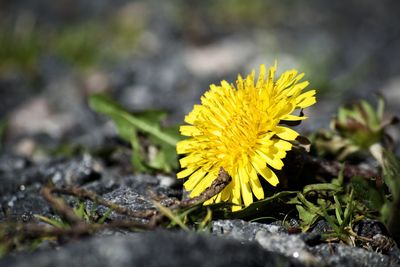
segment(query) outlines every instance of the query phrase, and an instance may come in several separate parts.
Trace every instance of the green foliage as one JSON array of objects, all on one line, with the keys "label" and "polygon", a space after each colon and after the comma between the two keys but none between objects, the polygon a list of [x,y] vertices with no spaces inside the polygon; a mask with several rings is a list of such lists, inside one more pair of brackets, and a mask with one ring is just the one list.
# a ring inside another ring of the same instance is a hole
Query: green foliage
[{"label": "green foliage", "polygon": [[287,204],[291,198],[297,194],[297,191],[283,191],[275,194],[262,200],[254,202],[249,206],[239,211],[233,213],[227,216],[234,218],[239,218],[252,219],[259,218],[265,215],[271,216],[278,215],[276,211],[282,212],[289,211]]},{"label": "green foliage", "polygon": [[[86,206],[84,201],[79,201],[75,207],[74,206],[73,210],[76,216],[83,220],[87,223],[94,223],[103,224],[107,219],[112,211],[112,209],[107,209],[107,210],[99,219],[99,217],[96,212],[96,205],[94,205],[92,209],[88,209],[87,204]],[[35,214],[37,215],[34,215],[35,218],[52,226],[58,228],[66,229],[70,227],[69,223],[59,217],[55,217],[51,218],[45,216],[39,215]]]},{"label": "green foliage", "polygon": [[[166,128],[162,128],[160,124],[165,115],[165,112],[155,111],[144,112],[135,114],[130,113],[111,99],[103,95],[92,95],[89,101],[91,108],[97,112],[104,114],[111,118],[117,127],[120,137],[129,142],[132,147],[132,156],[131,161],[136,171],[145,172],[154,169],[169,172],[178,168],[177,163],[177,157],[175,149],[176,144],[181,137],[176,127]],[[145,134],[151,144],[146,149],[152,149],[151,153],[145,153],[146,147],[142,146],[140,136]]]},{"label": "green foliage", "polygon": [[263,219],[277,219],[288,216],[293,210],[297,211],[301,230],[305,232],[311,229],[318,220],[325,220],[333,230],[324,236],[327,240],[341,240],[347,243],[353,243],[352,239],[355,235],[352,229],[353,224],[361,219],[366,217],[375,219],[379,218],[379,212],[387,199],[382,188],[377,187],[375,181],[371,181],[363,177],[353,177],[349,182],[345,182],[342,171],[337,178],[328,183],[307,184],[302,191],[284,191],[277,193],[272,196],[260,201],[255,202],[251,205],[243,210],[226,215],[226,218],[244,218],[252,221]]},{"label": "green foliage", "polygon": [[171,227],[175,225],[178,225],[182,230],[189,231],[189,229],[183,221],[183,220],[187,215],[190,211],[190,209],[186,211],[178,213],[175,213],[170,209],[166,207],[165,207],[157,202],[154,201],[153,203],[161,213],[162,214],[166,216],[171,221],[169,227]]},{"label": "green foliage", "polygon": [[30,72],[35,71],[41,58],[47,55],[51,55],[60,58],[77,67],[88,67],[103,61],[112,62],[127,55],[132,53],[135,49],[137,43],[138,37],[142,31],[143,23],[137,23],[127,20],[126,16],[117,16],[99,20],[91,20],[70,25],[61,28],[37,26],[34,21],[24,21],[24,25],[3,25],[0,28],[0,70],[12,68]]},{"label": "green foliage", "polygon": [[62,220],[58,217],[50,218],[40,215],[35,214],[34,217],[39,220],[43,222],[48,224],[57,228],[61,228],[65,229],[69,227],[69,224],[66,222]]},{"label": "green foliage", "polygon": [[350,107],[340,107],[336,117],[331,123],[331,131],[321,131],[314,135],[312,139],[318,154],[322,156],[329,155],[333,155],[339,160],[344,160],[352,156],[359,156],[363,157],[363,154],[368,154],[372,145],[383,143],[386,136],[386,127],[396,122],[394,119],[385,121],[383,116],[384,110],[384,100],[379,97],[377,106],[375,109],[367,102],[363,100]]},{"label": "green foliage", "polygon": [[355,197],[361,201],[368,209],[376,211],[380,210],[384,204],[386,200],[385,194],[383,188],[383,186],[379,187],[377,186],[375,181],[368,180],[362,177],[353,177],[351,181],[352,186],[354,190]]},{"label": "green foliage", "polygon": [[31,70],[37,62],[39,55],[44,49],[44,45],[42,42],[41,38],[37,33],[35,29],[30,27],[27,27],[23,29],[13,29],[9,27],[4,27],[4,26],[0,28],[0,71],[4,67],[11,68],[20,68],[26,70]]},{"label": "green foliage", "polygon": [[0,121],[0,151],[1,151],[3,144],[3,140],[6,130],[7,125],[5,121],[1,120]]},{"label": "green foliage", "polygon": [[398,243],[400,240],[400,222],[398,218],[398,214],[400,213],[400,161],[394,154],[389,151],[384,151],[383,171],[384,173],[384,181],[387,186],[389,190],[389,195],[385,198],[385,201],[381,209],[381,219],[387,226],[389,231]]},{"label": "green foliage", "polygon": [[375,111],[370,104],[363,100],[356,104],[350,108],[341,107],[338,112],[338,116],[334,123],[334,127],[342,136],[351,140],[353,144],[361,148],[369,148],[373,144],[377,142],[382,138],[383,130],[382,125],[384,104],[383,99],[379,99],[378,106]]},{"label": "green foliage", "polygon": [[180,228],[185,231],[193,231],[202,232],[207,231],[212,220],[219,213],[223,210],[228,209],[227,205],[214,204],[208,206],[204,206],[200,203],[187,208],[173,210],[163,206],[157,202],[153,202],[156,207],[159,211],[169,219],[169,221],[166,227],[171,228],[178,226]]}]

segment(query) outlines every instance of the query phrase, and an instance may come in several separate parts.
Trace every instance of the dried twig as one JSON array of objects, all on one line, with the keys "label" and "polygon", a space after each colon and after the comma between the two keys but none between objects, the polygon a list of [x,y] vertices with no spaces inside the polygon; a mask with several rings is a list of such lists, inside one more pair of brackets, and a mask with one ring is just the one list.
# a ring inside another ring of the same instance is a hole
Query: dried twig
[{"label": "dried twig", "polygon": [[[0,224],[3,234],[0,241],[4,242],[4,244],[8,244],[10,250],[13,245],[15,238],[19,240],[34,240],[40,238],[54,238],[60,240],[65,237],[70,238],[76,238],[92,234],[105,229],[124,229],[128,230],[137,229],[153,229],[157,227],[165,215],[155,210],[133,211],[119,205],[106,200],[102,198],[95,193],[85,189],[71,186],[62,188],[58,188],[53,186],[43,186],[41,193],[45,200],[50,204],[54,211],[69,223],[69,227],[54,227],[46,225],[30,223],[17,223],[13,222]],[[129,220],[116,220],[105,224],[93,223],[87,223],[76,215],[72,207],[67,204],[64,199],[56,196],[53,194],[61,194],[74,196],[78,198],[89,200],[112,209],[116,212],[134,218],[141,218],[150,219],[147,223]],[[222,191],[229,183],[231,179],[229,175],[221,168],[219,174],[210,187],[205,190],[201,195],[195,198],[181,201],[169,208],[177,210],[201,203],[213,197]]]},{"label": "dried twig", "polygon": [[208,200],[209,199],[210,199],[219,193],[230,183],[231,179],[231,178],[227,172],[221,167],[219,171],[219,175],[218,176],[212,183],[209,187],[198,196],[194,198],[182,200],[179,204],[178,206],[181,208],[190,206],[195,205]]},{"label": "dried twig", "polygon": [[62,198],[58,198],[52,195],[52,194],[55,189],[54,187],[46,186],[42,188],[41,193],[44,198],[60,216],[72,225],[77,225],[83,223],[83,220],[76,215],[71,207],[68,205],[66,203]]},{"label": "dried twig", "polygon": [[55,238],[68,237],[75,238],[88,235],[93,234],[99,231],[109,229],[124,229],[128,230],[135,229],[151,229],[151,225],[136,222],[128,220],[122,220],[104,224],[100,224],[96,223],[88,224],[84,223],[76,225],[72,227],[65,228],[55,227],[44,225],[32,223],[2,223],[2,229],[8,228],[7,235],[11,238],[15,237],[19,235],[25,239],[29,239],[46,238],[50,237]]},{"label": "dried twig", "polygon": [[101,197],[94,192],[87,190],[83,188],[69,186],[62,188],[52,188],[52,192],[61,194],[70,195],[83,199],[87,199],[92,201],[96,203],[110,208],[116,212],[120,214],[126,215],[130,217],[141,218],[149,218],[156,214],[156,210],[133,211],[129,209],[114,203],[106,200]]}]

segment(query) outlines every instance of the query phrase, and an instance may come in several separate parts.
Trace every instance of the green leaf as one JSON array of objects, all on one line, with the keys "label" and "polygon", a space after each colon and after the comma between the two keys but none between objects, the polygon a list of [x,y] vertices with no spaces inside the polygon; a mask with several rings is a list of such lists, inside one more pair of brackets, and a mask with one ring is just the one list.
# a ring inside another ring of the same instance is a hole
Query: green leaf
[{"label": "green leaf", "polygon": [[385,224],[394,239],[398,242],[400,241],[400,220],[398,219],[398,215],[400,211],[400,162],[398,158],[391,152],[386,150],[383,155],[384,155],[383,175],[385,183],[388,187],[391,195],[389,195],[381,209],[381,219]]},{"label": "green leaf", "polygon": [[1,151],[2,147],[3,138],[5,134],[7,124],[6,123],[4,120],[0,120],[0,149]]},{"label": "green leaf", "polygon": [[392,195],[394,201],[399,200],[400,198],[400,160],[391,152],[385,149],[384,154],[384,163],[383,167],[384,179],[385,182],[389,188]]},{"label": "green leaf", "polygon": [[385,196],[382,188],[377,188],[375,181],[369,181],[362,177],[356,177],[351,178],[351,184],[354,191],[355,197],[358,199],[371,210],[379,211],[383,204],[385,200]]},{"label": "green leaf", "polygon": [[338,198],[337,195],[334,195],[333,198],[334,198],[335,206],[335,212],[336,218],[340,225],[341,223],[342,225],[343,219],[342,221],[343,213],[341,206],[341,203],[340,203]]},{"label": "green leaf", "polygon": [[166,118],[167,114],[165,111],[159,110],[148,110],[144,111],[137,112],[133,115],[136,115],[134,116],[142,120],[148,122],[146,123],[152,124],[156,127],[161,124],[164,119]]},{"label": "green leaf", "polygon": [[74,213],[80,218],[88,222],[90,221],[89,215],[87,213],[86,208],[84,202],[79,202],[78,206],[74,207]]},{"label": "green leaf", "polygon": [[383,119],[385,106],[385,102],[382,96],[379,96],[378,101],[376,114],[379,121],[381,122]]},{"label": "green leaf", "polygon": [[[179,140],[173,136],[161,130],[159,126],[153,123],[149,123],[147,120],[138,118],[131,114],[122,107],[117,103],[108,97],[101,95],[92,95],[89,100],[89,104],[91,108],[97,112],[107,115],[113,119],[121,127],[122,123],[124,126],[124,130],[130,127],[134,127],[138,130],[151,135],[161,141],[174,147]],[[127,137],[124,131],[124,138]]]},{"label": "green leaf", "polygon": [[326,210],[322,210],[322,216],[328,223],[331,227],[332,228],[333,228],[337,235],[340,235],[341,233],[340,229],[338,225],[338,223],[337,225],[334,217],[329,215]]},{"label": "green leaf", "polygon": [[104,224],[104,222],[108,219],[110,215],[113,210],[110,208],[108,209],[107,209],[105,213],[103,215],[98,221],[99,224]]},{"label": "green leaf", "polygon": [[132,147],[131,162],[131,163],[136,171],[141,172],[145,172],[149,169],[148,168],[143,162],[145,162],[145,156],[142,150],[136,130],[133,130],[130,141]]},{"label": "green leaf", "polygon": [[347,226],[350,222],[351,218],[353,215],[353,211],[354,205],[353,200],[354,202],[354,191],[352,188],[350,194],[348,202],[347,203],[344,213],[344,218],[342,223],[340,223],[340,232],[342,232],[345,226]]},{"label": "green leaf", "polygon": [[362,111],[366,116],[366,121],[369,128],[374,129],[379,129],[380,125],[380,122],[377,114],[370,104],[364,100],[363,99],[360,103],[362,110]]},{"label": "green leaf", "polygon": [[[162,170],[168,172],[178,168],[177,160],[177,156],[175,148],[176,144],[181,138],[177,127],[172,127],[161,129],[160,124],[166,113],[162,111],[153,110],[132,114],[127,111],[117,103],[111,99],[103,95],[92,95],[88,101],[92,109],[108,116],[113,120],[117,128],[120,137],[131,143],[132,149],[132,153],[131,162],[136,171],[145,172],[154,169]],[[149,157],[146,156],[139,139],[139,132],[147,134],[151,143],[157,147],[156,154]]]},{"label": "green leaf", "polygon": [[177,169],[178,167],[178,163],[176,155],[176,151],[173,147],[166,145],[161,145],[159,149],[158,149],[154,158],[149,160],[149,166],[158,169],[162,170],[166,172],[170,172],[173,169]]},{"label": "green leaf", "polygon": [[65,222],[61,220],[56,218],[52,219],[49,218],[44,216],[35,214],[34,217],[41,221],[53,226],[57,228],[61,228],[65,229],[69,227],[69,225]]},{"label": "green leaf", "polygon": [[334,193],[339,192],[342,190],[342,187],[335,184],[329,183],[322,183],[318,184],[314,184],[306,185],[303,190],[303,193],[306,194],[312,191],[333,191]]},{"label": "green leaf", "polygon": [[335,180],[334,178],[331,183],[338,186],[342,186],[343,184],[344,178],[344,174],[345,164],[342,164],[338,174],[338,176]]},{"label": "green leaf", "polygon": [[211,222],[212,218],[212,210],[209,208],[207,208],[207,212],[205,217],[204,218],[200,223],[198,229],[198,231],[204,231],[207,227],[207,225]]},{"label": "green leaf", "polygon": [[311,202],[307,200],[303,194],[299,193],[297,193],[297,197],[308,210],[310,210],[310,212],[321,215],[321,209],[315,205]]},{"label": "green leaf", "polygon": [[338,122],[342,125],[346,125],[347,121],[348,111],[349,110],[343,107],[339,107],[338,112]]},{"label": "green leaf", "polygon": [[231,218],[246,218],[261,214],[261,212],[269,212],[273,213],[273,212],[277,213],[277,208],[280,208],[279,212],[283,212],[283,207],[299,192],[295,191],[282,191],[264,199],[253,203],[249,206],[239,211],[232,213]]},{"label": "green leaf", "polygon": [[315,223],[319,216],[319,215],[310,211],[306,209],[302,206],[300,205],[296,205],[296,209],[297,209],[299,216],[300,221],[301,219],[302,225],[302,230],[305,232]]},{"label": "green leaf", "polygon": [[153,203],[158,210],[164,215],[168,218],[175,224],[181,227],[181,229],[186,230],[184,231],[189,231],[189,228],[186,226],[178,215],[174,214],[172,210],[166,207],[155,201],[153,201]]}]

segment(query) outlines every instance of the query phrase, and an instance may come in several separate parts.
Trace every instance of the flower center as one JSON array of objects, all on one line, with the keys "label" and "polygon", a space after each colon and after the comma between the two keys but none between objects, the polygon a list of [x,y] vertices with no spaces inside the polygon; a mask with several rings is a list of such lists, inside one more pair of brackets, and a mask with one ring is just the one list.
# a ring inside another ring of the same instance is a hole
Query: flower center
[{"label": "flower center", "polygon": [[251,118],[246,117],[245,114],[234,114],[227,122],[224,129],[221,129],[222,135],[218,138],[225,148],[225,153],[230,156],[228,158],[232,159],[231,165],[240,160],[244,157],[251,155],[253,150],[256,146],[259,134],[259,122],[251,120]]}]

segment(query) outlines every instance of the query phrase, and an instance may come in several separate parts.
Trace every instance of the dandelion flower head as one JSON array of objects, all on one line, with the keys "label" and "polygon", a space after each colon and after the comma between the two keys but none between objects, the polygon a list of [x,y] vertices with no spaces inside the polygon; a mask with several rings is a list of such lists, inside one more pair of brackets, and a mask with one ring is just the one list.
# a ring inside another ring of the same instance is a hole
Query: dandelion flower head
[{"label": "dandelion flower head", "polygon": [[255,81],[255,71],[243,78],[239,75],[235,85],[223,80],[220,85],[211,85],[209,90],[202,96],[200,105],[195,105],[193,109],[184,119],[187,124],[180,127],[180,133],[188,138],[177,143],[177,152],[185,156],[179,161],[182,169],[177,175],[178,179],[188,177],[184,185],[185,189],[190,191],[190,197],[196,197],[212,184],[217,177],[221,166],[231,176],[232,181],[218,194],[204,204],[227,202],[237,204],[231,209],[236,210],[249,205],[254,202],[254,197],[260,200],[264,198],[264,192],[259,179],[264,179],[274,187],[280,182],[274,170],[281,170],[284,164],[282,160],[292,147],[291,141],[295,140],[299,134],[290,128],[280,125],[281,121],[297,121],[306,119],[306,117],[293,114],[297,109],[303,109],[316,103],[315,90],[302,92],[309,85],[308,81],[300,81],[305,74],[292,70],[285,72],[275,81],[276,64],[269,69],[267,76],[265,65],[261,65],[259,77]]}]

